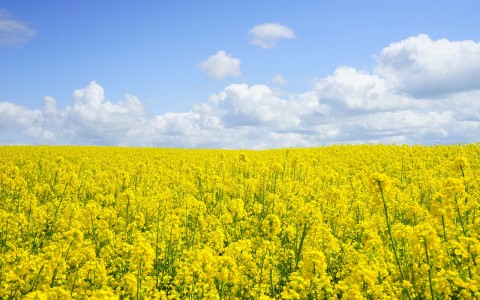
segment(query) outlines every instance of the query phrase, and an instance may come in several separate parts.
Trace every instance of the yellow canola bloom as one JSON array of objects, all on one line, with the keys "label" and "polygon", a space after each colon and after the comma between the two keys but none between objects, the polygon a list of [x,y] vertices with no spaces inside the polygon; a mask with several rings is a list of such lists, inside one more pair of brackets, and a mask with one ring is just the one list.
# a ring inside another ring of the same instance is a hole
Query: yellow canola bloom
[{"label": "yellow canola bloom", "polygon": [[380,191],[384,193],[388,192],[390,190],[392,183],[390,179],[387,175],[374,172],[376,173],[371,174],[369,180],[370,178],[370,183],[374,191]]},{"label": "yellow canola bloom", "polygon": [[448,146],[366,145],[256,151],[93,147],[0,147],[0,299],[432,299],[479,299],[480,273],[480,144]]}]

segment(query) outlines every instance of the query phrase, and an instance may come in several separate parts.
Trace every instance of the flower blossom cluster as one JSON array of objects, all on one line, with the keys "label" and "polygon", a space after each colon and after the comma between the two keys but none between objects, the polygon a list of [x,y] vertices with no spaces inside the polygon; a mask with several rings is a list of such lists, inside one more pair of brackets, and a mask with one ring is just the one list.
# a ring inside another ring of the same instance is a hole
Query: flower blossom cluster
[{"label": "flower blossom cluster", "polygon": [[480,299],[480,145],[426,147],[390,145],[333,146],[307,149],[283,149],[262,151],[208,150],[96,147],[0,147],[0,299],[388,299]]}]

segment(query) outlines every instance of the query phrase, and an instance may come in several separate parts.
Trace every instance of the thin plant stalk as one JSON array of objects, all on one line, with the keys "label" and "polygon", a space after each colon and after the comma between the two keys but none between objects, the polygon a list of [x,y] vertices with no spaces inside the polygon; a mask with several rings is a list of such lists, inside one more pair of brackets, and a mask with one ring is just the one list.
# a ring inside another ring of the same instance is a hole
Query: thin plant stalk
[{"label": "thin plant stalk", "polygon": [[[377,182],[381,195],[385,213],[385,215],[387,226],[389,237],[394,254],[399,270],[402,281],[406,280],[405,279],[404,275],[397,252],[396,247],[391,231],[391,227],[389,218],[388,214],[388,210],[386,201],[383,190],[381,186],[380,182]],[[409,299],[411,298],[409,293],[407,289],[407,294]]]},{"label": "thin plant stalk", "polygon": [[431,267],[430,263],[429,258],[427,247],[427,242],[425,238],[423,238],[425,251],[427,264],[429,268],[428,271],[429,281],[429,285],[431,296],[433,300],[435,299],[432,282]]}]

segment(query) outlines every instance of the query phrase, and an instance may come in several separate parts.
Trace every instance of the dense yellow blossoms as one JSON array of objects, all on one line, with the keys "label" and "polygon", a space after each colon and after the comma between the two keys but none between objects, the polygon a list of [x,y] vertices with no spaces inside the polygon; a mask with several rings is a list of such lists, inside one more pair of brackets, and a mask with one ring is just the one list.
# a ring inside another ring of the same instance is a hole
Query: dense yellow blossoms
[{"label": "dense yellow blossoms", "polygon": [[310,149],[290,149],[259,151],[188,150],[99,147],[0,147],[0,299],[343,299],[480,299],[480,144],[460,146],[335,146]]}]

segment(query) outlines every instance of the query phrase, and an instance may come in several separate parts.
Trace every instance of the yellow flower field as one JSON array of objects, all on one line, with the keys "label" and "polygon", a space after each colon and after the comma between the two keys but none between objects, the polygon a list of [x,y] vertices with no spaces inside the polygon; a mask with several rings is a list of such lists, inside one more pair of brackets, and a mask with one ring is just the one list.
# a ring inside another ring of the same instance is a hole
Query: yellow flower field
[{"label": "yellow flower field", "polygon": [[308,149],[288,149],[261,151],[204,150],[98,147],[0,147],[0,299],[344,299],[480,299],[480,144],[459,146],[407,146],[391,145],[333,146]]}]

